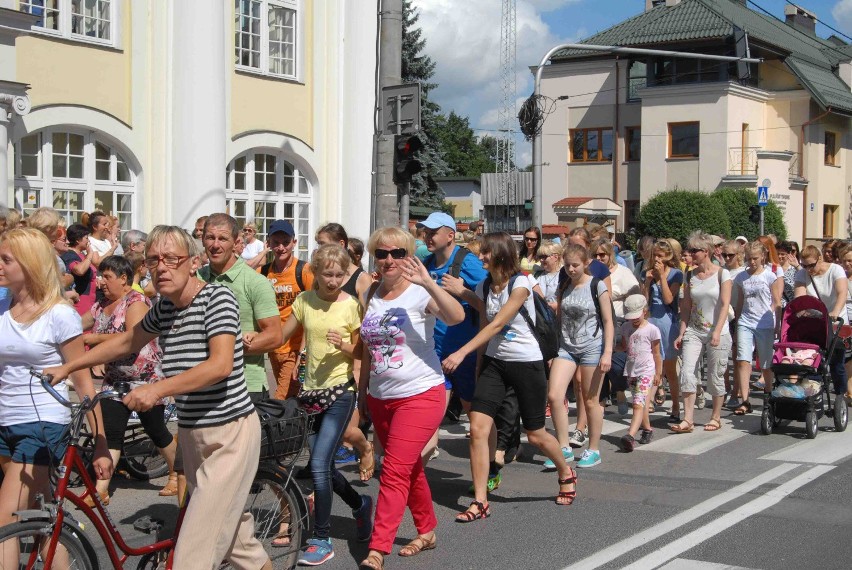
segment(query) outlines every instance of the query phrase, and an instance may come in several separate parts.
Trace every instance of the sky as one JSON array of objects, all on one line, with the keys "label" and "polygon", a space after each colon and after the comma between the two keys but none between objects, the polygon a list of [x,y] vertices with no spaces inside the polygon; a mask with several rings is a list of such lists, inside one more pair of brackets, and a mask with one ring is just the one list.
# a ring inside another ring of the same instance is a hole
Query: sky
[{"label": "sky", "polygon": [[[426,40],[425,52],[436,62],[436,71],[433,81],[439,86],[430,94],[446,114],[452,111],[467,117],[478,135],[497,135],[500,98],[500,52],[501,0],[413,0],[420,14],[419,24]],[[529,67],[536,65],[548,50],[557,44],[582,40],[643,11],[646,0],[516,0],[517,86],[517,106],[533,92],[533,82]],[[817,24],[817,34],[824,38],[834,33],[826,24],[852,37],[852,0],[803,0],[798,4],[815,13],[822,24]],[[756,9],[755,4],[783,20],[786,0],[748,0],[751,8]],[[531,162],[531,146],[517,135],[516,163],[522,168]]]}]

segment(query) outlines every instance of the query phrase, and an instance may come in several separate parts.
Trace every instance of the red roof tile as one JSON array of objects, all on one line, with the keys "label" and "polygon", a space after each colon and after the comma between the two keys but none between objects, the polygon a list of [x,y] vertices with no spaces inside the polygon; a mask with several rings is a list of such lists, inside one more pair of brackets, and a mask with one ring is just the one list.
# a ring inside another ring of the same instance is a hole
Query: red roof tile
[{"label": "red roof tile", "polygon": [[554,207],[576,207],[581,205],[593,199],[592,197],[568,197],[560,200],[553,204]]}]

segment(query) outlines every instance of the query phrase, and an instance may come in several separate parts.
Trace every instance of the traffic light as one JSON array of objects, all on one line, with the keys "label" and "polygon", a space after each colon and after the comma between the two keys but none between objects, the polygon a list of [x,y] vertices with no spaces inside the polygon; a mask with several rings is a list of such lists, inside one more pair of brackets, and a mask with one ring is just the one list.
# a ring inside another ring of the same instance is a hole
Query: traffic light
[{"label": "traffic light", "polygon": [[423,166],[416,154],[424,145],[416,135],[398,135],[395,140],[394,173],[394,182],[397,184],[407,183],[411,181],[412,176],[416,174],[422,170]]},{"label": "traffic light", "polygon": [[750,221],[756,224],[760,222],[760,206],[756,205],[750,205],[749,208],[749,217]]}]

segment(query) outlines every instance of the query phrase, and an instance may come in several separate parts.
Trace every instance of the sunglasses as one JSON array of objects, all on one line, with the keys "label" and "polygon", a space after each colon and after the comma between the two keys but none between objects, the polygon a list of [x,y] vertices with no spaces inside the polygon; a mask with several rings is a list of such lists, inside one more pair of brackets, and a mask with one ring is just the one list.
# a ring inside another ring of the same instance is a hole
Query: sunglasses
[{"label": "sunglasses", "polygon": [[530,241],[534,242],[538,241],[538,238],[534,237],[526,237],[525,235],[524,240],[526,241]]},{"label": "sunglasses", "polygon": [[723,257],[726,259],[731,259],[735,257],[736,257],[737,254],[735,254],[723,253],[722,256]]},{"label": "sunglasses", "polygon": [[817,264],[819,262],[815,262],[813,263],[808,264],[802,263],[801,265],[805,270],[814,268]]},{"label": "sunglasses", "polygon": [[551,254],[547,254],[543,255],[539,255],[537,256],[537,260],[542,261],[547,259],[550,255]]},{"label": "sunglasses", "polygon": [[689,253],[694,255],[695,254],[699,252],[703,252],[706,250],[699,248],[688,248],[686,251]]},{"label": "sunglasses", "polygon": [[379,260],[384,260],[389,256],[394,259],[401,259],[407,256],[407,250],[404,248],[394,248],[396,249],[389,250],[377,249],[374,254],[374,257]]},{"label": "sunglasses", "polygon": [[596,253],[595,256],[598,258],[602,258],[607,257],[610,255],[606,253]]}]

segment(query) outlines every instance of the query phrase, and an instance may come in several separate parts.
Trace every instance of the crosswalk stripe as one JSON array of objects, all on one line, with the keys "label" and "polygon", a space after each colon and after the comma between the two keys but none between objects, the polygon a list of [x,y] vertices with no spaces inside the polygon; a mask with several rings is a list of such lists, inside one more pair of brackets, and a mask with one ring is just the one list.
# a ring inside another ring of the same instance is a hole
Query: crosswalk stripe
[{"label": "crosswalk stripe", "polygon": [[700,455],[745,436],[748,432],[738,429],[734,429],[732,422],[722,419],[722,429],[714,432],[705,432],[701,426],[697,426],[692,434],[676,434],[655,440],[649,444],[635,447],[637,451],[661,452],[695,456]]},{"label": "crosswalk stripe", "polygon": [[724,564],[678,558],[661,567],[657,570],[756,570],[749,568]]},{"label": "crosswalk stripe", "polygon": [[[833,464],[850,455],[850,444],[852,444],[852,430],[847,430],[841,433],[832,432],[820,433],[815,440],[806,440],[760,457],[759,459],[777,461],[792,461],[813,464]],[[778,434],[768,437],[791,437],[788,435]]]}]

